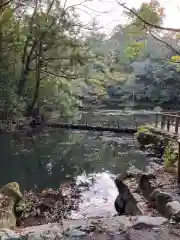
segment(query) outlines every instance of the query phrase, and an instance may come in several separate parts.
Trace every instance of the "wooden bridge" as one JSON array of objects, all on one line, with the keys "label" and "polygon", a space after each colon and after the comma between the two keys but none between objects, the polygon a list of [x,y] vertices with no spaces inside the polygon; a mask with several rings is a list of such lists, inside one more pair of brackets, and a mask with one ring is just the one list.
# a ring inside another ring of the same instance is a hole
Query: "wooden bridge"
[{"label": "wooden bridge", "polygon": [[156,113],[156,115],[155,128],[164,132],[168,133],[177,137],[178,139],[180,136],[180,112],[164,112],[160,113]]},{"label": "wooden bridge", "polygon": [[[59,128],[82,130],[97,131],[107,131],[119,133],[128,133],[133,134],[137,132],[137,123],[132,127],[126,127],[122,126],[120,121],[115,121],[107,122],[104,124],[100,125],[93,125],[93,123],[87,123],[87,121],[84,123],[79,123],[64,121],[60,121],[60,123],[57,122],[57,119],[56,121],[52,121],[45,124],[46,125],[50,127]],[[156,115],[154,127],[158,130],[162,132],[168,133],[177,138],[180,138],[180,112],[159,112],[154,114],[156,114]],[[36,126],[40,124],[38,122],[33,120],[30,124],[30,125],[35,127]],[[134,118],[134,123],[136,122]]]},{"label": "wooden bridge", "polygon": [[71,123],[48,123],[47,126],[57,128],[74,129],[79,130],[103,132],[105,131],[117,133],[122,133],[133,134],[137,132],[137,127],[131,128],[121,127],[119,122],[118,121],[116,126],[112,125],[110,124],[112,123],[107,123],[105,127],[105,125],[94,126],[96,125],[89,125],[87,122],[83,124]]}]

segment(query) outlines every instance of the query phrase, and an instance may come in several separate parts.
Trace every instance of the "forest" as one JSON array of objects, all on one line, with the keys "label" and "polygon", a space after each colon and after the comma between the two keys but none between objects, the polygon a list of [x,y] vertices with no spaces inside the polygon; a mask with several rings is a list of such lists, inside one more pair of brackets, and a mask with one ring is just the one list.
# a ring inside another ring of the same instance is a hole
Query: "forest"
[{"label": "forest", "polygon": [[41,113],[56,112],[61,116],[72,116],[86,101],[99,102],[110,102],[115,100],[119,104],[129,105],[129,102],[151,104],[155,107],[172,105],[178,108],[180,91],[179,47],[180,38],[178,29],[163,27],[163,22],[166,16],[163,8],[158,0],[152,0],[148,3],[142,3],[138,9],[132,9],[117,1],[118,9],[124,9],[124,14],[128,19],[127,24],[118,24],[107,36],[94,17],[89,24],[84,24],[76,8],[82,3],[69,5],[58,0],[8,0],[0,0],[0,97],[1,119],[17,116],[30,116]]}]

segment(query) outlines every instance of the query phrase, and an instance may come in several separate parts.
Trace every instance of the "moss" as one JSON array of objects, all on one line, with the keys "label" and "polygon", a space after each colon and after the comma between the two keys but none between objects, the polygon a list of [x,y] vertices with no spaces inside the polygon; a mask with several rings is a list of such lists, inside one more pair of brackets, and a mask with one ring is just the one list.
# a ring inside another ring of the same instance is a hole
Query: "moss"
[{"label": "moss", "polygon": [[[14,209],[18,201],[19,202],[21,198],[22,200],[22,193],[21,195],[19,184],[15,182],[10,182],[2,187],[1,189],[0,187],[0,193],[6,197],[7,197],[7,199],[6,206],[2,207],[0,210],[0,228],[14,228],[16,225],[16,217],[14,211]],[[1,204],[2,205],[3,201]]]},{"label": "moss", "polygon": [[147,125],[142,125],[138,127],[137,132],[138,133],[139,133],[146,132],[144,133],[148,132],[152,132],[153,126],[149,124],[145,124]]},{"label": "moss", "polygon": [[152,130],[153,130],[153,126],[151,125],[143,125],[139,127],[138,127],[137,131],[136,136],[137,139],[140,144],[140,145],[145,146],[151,144],[158,144],[156,143],[160,140],[159,139],[156,134],[154,134]]},{"label": "moss", "polygon": [[177,143],[173,142],[169,142],[166,146],[164,151],[163,160],[164,158],[164,163],[165,167],[173,166],[178,160],[178,148]]},{"label": "moss", "polygon": [[32,204],[24,199],[22,199],[15,207],[15,211],[16,217],[20,218],[21,217],[25,215],[26,215],[27,212],[31,210],[32,206]]}]

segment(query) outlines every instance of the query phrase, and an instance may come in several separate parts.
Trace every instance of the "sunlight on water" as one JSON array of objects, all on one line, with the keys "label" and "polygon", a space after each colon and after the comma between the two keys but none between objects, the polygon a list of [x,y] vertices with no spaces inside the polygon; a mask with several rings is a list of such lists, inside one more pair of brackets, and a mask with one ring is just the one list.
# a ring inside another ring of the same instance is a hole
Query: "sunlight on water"
[{"label": "sunlight on water", "polygon": [[[118,193],[113,180],[115,176],[107,172],[103,172],[105,173],[97,173],[95,176],[95,183],[91,186],[89,190],[82,193],[82,202],[80,203],[78,212],[73,211],[71,217],[74,219],[84,218],[88,217],[92,217],[103,216],[103,217],[113,215],[116,213],[114,207],[114,201]],[[82,181],[89,181],[88,177],[84,175],[77,177],[77,182]]]}]

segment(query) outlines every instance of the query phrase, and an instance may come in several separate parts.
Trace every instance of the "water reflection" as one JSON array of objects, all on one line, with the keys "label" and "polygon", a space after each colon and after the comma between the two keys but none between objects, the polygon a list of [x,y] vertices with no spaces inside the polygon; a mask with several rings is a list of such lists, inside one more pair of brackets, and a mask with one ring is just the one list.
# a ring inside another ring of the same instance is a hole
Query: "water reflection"
[{"label": "water reflection", "polygon": [[[93,216],[94,214],[101,215],[103,211],[103,215],[114,214],[113,202],[117,193],[113,181],[113,177],[118,174],[129,168],[131,164],[143,170],[147,165],[148,161],[145,156],[138,148],[137,142],[132,135],[126,135],[110,133],[106,132],[102,133],[81,131],[67,131],[63,129],[48,129],[35,134],[30,133],[26,134],[13,134],[1,135],[0,142],[1,148],[0,155],[1,163],[0,186],[10,181],[18,181],[22,189],[32,189],[35,185],[39,192],[45,188],[59,188],[60,184],[70,180],[74,180],[78,181],[84,177],[84,180],[90,179],[91,176],[94,176],[94,181],[89,189],[82,193],[82,202],[79,206],[79,212],[73,212],[72,216],[75,218],[84,215]],[[96,111],[98,112],[84,114],[83,117],[94,123],[101,123],[105,121],[115,119],[115,122],[121,120],[120,124],[127,126],[132,125],[132,116],[128,113],[104,111]],[[151,122],[152,120],[147,113],[143,115],[136,112],[140,122]]]},{"label": "water reflection", "polygon": [[113,202],[117,195],[117,190],[115,187],[113,179],[114,179],[114,175],[113,175],[108,172],[103,172],[105,173],[97,173],[97,174],[90,177],[91,176],[82,175],[77,177],[77,183],[80,181],[87,181],[91,179],[91,177],[93,177],[94,183],[87,191],[82,192],[81,201],[79,205],[78,211],[72,211],[71,216],[71,218],[75,219],[86,218],[90,218],[99,216],[100,217],[105,217],[112,216],[116,213],[115,211]]},{"label": "water reflection", "polygon": [[107,170],[114,174],[121,172],[128,168],[131,161],[138,167],[143,168],[146,166],[147,162],[144,155],[139,151],[137,149],[136,143],[132,135],[125,136],[121,135],[116,135],[112,133],[103,133],[99,134],[94,132],[66,131],[58,129],[53,131],[44,131],[32,137],[13,135],[7,135],[1,136],[1,150],[0,154],[1,158],[1,169],[0,182],[1,186],[9,181],[18,181],[23,189],[26,188],[32,188],[35,184],[39,190],[47,187],[58,188],[60,184],[68,179],[72,179],[85,172],[86,174],[106,171]]}]

